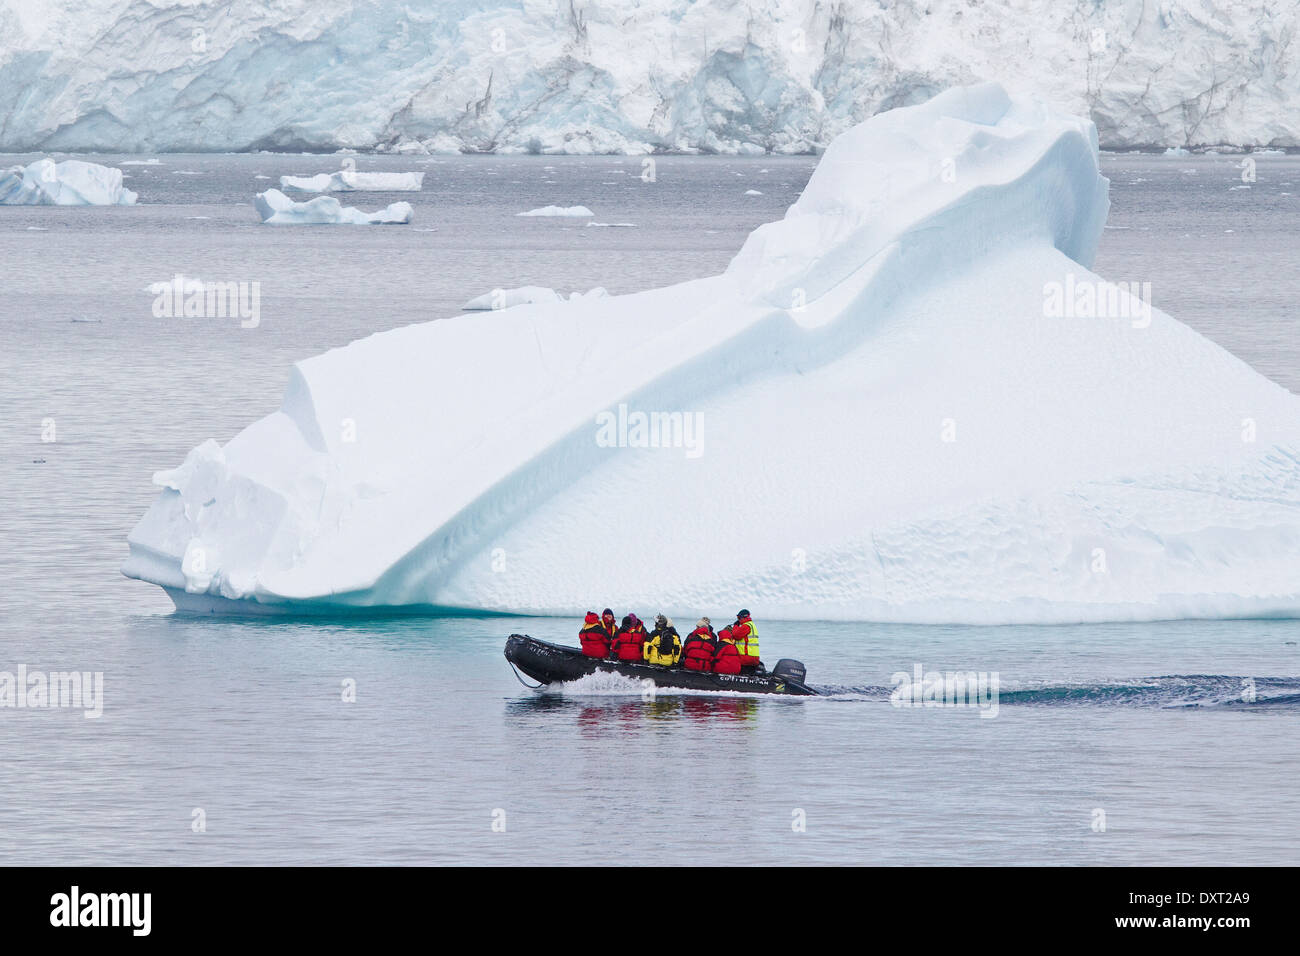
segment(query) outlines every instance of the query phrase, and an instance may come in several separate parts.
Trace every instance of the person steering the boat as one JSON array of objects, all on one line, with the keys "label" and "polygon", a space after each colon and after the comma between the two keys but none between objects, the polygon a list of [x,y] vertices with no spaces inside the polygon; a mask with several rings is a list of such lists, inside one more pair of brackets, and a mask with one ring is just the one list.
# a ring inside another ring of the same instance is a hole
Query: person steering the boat
[{"label": "person steering the boat", "polygon": [[622,624],[611,645],[611,656],[619,661],[640,662],[644,659],[643,648],[647,635],[643,624],[635,614],[629,614],[622,619]]},{"label": "person steering the boat", "polygon": [[644,659],[649,663],[672,668],[679,662],[682,652],[682,644],[680,636],[670,619],[661,613],[655,616],[655,628],[650,634],[644,646]]},{"label": "person steering the boat", "polygon": [[737,612],[736,622],[730,628],[740,660],[742,670],[748,673],[762,670],[757,629],[747,608]]}]

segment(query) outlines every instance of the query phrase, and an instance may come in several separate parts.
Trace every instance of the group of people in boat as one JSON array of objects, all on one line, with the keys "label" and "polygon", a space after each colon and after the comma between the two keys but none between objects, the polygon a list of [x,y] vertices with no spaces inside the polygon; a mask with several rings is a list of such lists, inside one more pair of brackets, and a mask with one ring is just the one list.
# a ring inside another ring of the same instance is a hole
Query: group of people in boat
[{"label": "group of people in boat", "polygon": [[760,659],[757,629],[747,609],[737,612],[735,622],[715,634],[709,617],[702,617],[684,641],[670,619],[661,613],[655,616],[653,630],[647,632],[644,623],[634,614],[628,613],[617,625],[613,610],[606,608],[599,616],[593,611],[587,612],[579,635],[583,653],[587,656],[624,662],[642,662],[667,667],[682,667],[688,670],[724,674],[760,673],[764,669]]}]

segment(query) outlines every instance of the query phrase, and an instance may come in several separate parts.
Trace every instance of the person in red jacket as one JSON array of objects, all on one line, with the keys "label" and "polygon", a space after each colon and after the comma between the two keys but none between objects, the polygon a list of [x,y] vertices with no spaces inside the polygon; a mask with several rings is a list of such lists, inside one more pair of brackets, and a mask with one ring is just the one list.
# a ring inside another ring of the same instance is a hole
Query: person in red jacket
[{"label": "person in red jacket", "polygon": [[611,645],[611,656],[620,661],[637,662],[643,662],[643,646],[647,636],[644,626],[634,613],[623,617],[622,624]]},{"label": "person in red jacket", "polygon": [[731,627],[721,629],[718,635],[719,641],[713,664],[713,672],[721,674],[741,674],[741,656],[736,646],[734,633]]},{"label": "person in red jacket", "polygon": [[682,665],[688,670],[710,672],[712,668],[716,644],[716,636],[713,631],[709,617],[702,617],[695,628],[689,635],[683,645]]},{"label": "person in red jacket", "polygon": [[611,609],[606,609],[605,614],[609,616],[607,622],[600,617],[593,611],[587,612],[579,637],[582,649],[584,655],[603,659],[609,656],[611,641],[614,635],[613,623],[613,615]]}]

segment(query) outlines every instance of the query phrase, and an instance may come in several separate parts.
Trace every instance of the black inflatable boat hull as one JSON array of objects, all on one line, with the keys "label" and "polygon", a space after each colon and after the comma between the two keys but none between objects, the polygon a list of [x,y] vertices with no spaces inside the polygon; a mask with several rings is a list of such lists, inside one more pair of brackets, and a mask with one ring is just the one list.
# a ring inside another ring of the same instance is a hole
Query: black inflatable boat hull
[{"label": "black inflatable boat hull", "polygon": [[505,658],[522,673],[543,684],[572,681],[597,672],[615,673],[637,680],[649,679],[658,687],[691,690],[724,691],[751,694],[778,694],[815,697],[817,693],[798,681],[768,673],[760,675],[731,675],[689,671],[679,667],[667,668],[646,663],[624,662],[598,659],[583,655],[580,649],[558,645],[538,640],[526,635],[513,634],[506,640]]}]

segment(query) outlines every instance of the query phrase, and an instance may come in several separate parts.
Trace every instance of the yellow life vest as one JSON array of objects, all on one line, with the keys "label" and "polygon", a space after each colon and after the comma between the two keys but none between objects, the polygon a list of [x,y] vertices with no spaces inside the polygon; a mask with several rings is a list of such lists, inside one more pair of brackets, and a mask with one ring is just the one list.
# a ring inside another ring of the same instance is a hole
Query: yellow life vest
[{"label": "yellow life vest", "polygon": [[[669,635],[654,635],[643,644],[643,655],[646,662],[663,666],[673,666],[679,661],[682,650],[682,643],[680,638],[676,633]],[[666,636],[671,640],[671,645],[667,650],[661,649],[661,641]]]},{"label": "yellow life vest", "polygon": [[743,656],[751,656],[756,658],[760,656],[759,647],[759,641],[756,626],[751,619],[741,625],[733,626],[732,632],[736,639],[735,643],[739,652]]}]

